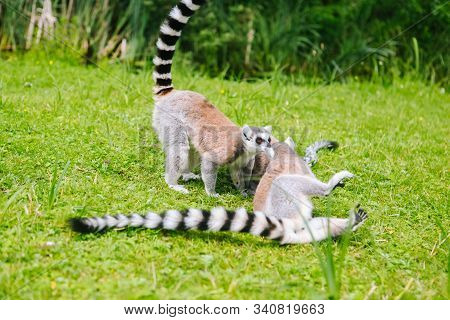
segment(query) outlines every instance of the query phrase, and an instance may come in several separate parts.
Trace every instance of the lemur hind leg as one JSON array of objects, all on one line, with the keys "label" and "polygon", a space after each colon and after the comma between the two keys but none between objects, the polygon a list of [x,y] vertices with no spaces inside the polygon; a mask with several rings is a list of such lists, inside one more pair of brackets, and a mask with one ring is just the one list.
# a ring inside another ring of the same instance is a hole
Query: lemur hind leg
[{"label": "lemur hind leg", "polygon": [[282,240],[282,244],[296,244],[309,243],[315,241],[320,241],[325,239],[328,237],[336,237],[343,234],[345,231],[350,230],[354,231],[360,227],[367,218],[368,216],[364,209],[358,207],[352,212],[350,217],[345,219],[337,218],[331,218],[319,217],[310,219],[301,229],[295,232],[288,232]]},{"label": "lemur hind leg", "polygon": [[184,181],[195,180],[200,179],[200,175],[196,174],[195,175],[192,171],[200,164],[200,157],[198,153],[194,148],[193,146],[190,146],[189,155],[189,161],[187,169],[182,173],[182,180]]},{"label": "lemur hind leg", "polygon": [[215,197],[219,196],[218,195],[215,190],[216,183],[217,177],[217,172],[218,168],[217,164],[205,158],[202,158],[201,163],[201,176],[204,183],[206,192],[209,196]]},{"label": "lemur hind leg", "polygon": [[169,187],[170,188],[186,194],[190,192],[183,186],[178,184],[178,180],[181,176],[183,172],[187,170],[189,163],[189,146],[187,136],[185,132],[180,128],[180,130],[176,130],[175,135],[165,137],[163,141],[165,154],[166,157],[165,162],[165,180]]},{"label": "lemur hind leg", "polygon": [[337,186],[343,185],[345,179],[352,178],[354,175],[347,171],[342,171],[337,173],[330,179],[328,183],[322,182],[314,177],[307,176],[301,175],[284,175],[279,177],[273,181],[274,185],[288,193],[294,196],[298,196],[300,194],[311,196],[326,196],[330,194]]}]

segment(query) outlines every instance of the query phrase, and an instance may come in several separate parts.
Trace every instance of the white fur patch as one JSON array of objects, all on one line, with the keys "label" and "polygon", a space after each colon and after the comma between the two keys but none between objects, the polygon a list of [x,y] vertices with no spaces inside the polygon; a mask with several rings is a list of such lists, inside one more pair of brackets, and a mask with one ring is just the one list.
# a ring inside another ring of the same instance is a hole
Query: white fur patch
[{"label": "white fur patch", "polygon": [[203,216],[202,211],[197,209],[189,209],[188,214],[188,215],[184,220],[184,222],[187,228],[190,229],[194,229],[202,222],[204,217]]},{"label": "white fur patch", "polygon": [[156,79],[171,79],[171,73],[162,74],[155,71],[153,74],[153,78]]},{"label": "white fur patch", "polygon": [[117,228],[121,228],[127,226],[129,223],[129,218],[122,214],[118,214],[120,215],[117,215],[118,222],[116,226]]},{"label": "white fur patch", "polygon": [[276,228],[272,230],[271,231],[268,237],[269,239],[273,239],[278,238],[283,236],[284,232],[283,226],[282,225],[279,220],[273,217],[268,217],[271,222],[276,225]]},{"label": "white fur patch", "polygon": [[164,217],[163,224],[163,228],[169,230],[173,230],[177,228],[182,219],[182,216],[180,212],[176,210],[168,210],[165,215]]},{"label": "white fur patch", "polygon": [[156,65],[165,65],[172,64],[172,60],[164,60],[157,56],[155,58],[154,56],[153,63]]},{"label": "white fur patch", "polygon": [[230,230],[230,231],[237,232],[241,231],[245,226],[246,223],[248,219],[248,215],[245,208],[240,208],[236,210],[234,217],[231,223]]},{"label": "white fur patch", "polygon": [[282,221],[283,228],[284,230],[284,234],[292,233],[296,233],[294,232],[297,231],[297,224],[295,219],[283,218]]},{"label": "white fur patch", "polygon": [[285,218],[280,221],[282,221],[283,231],[283,236],[280,242],[280,244],[290,244],[303,243],[304,241],[301,236],[301,235],[305,233],[299,232],[301,233],[296,233],[298,227],[298,223],[297,219],[293,219]]},{"label": "white fur patch", "polygon": [[157,41],[156,45],[158,49],[166,51],[175,51],[175,45],[171,46],[170,46],[166,44],[159,38]]},{"label": "white fur patch", "polygon": [[184,16],[181,12],[178,7],[174,7],[169,14],[170,17],[180,22],[181,23],[185,24],[188,22],[189,18],[189,17]]},{"label": "white fur patch", "polygon": [[255,214],[255,218],[253,222],[253,224],[250,230],[250,233],[254,235],[260,235],[264,230],[264,229],[268,227],[268,225],[265,214],[263,212],[257,211],[253,214]]},{"label": "white fur patch", "polygon": [[145,224],[143,225],[147,228],[152,229],[154,229],[158,227],[162,220],[162,217],[156,213],[150,212],[146,215],[145,220]]},{"label": "white fur patch", "polygon": [[145,221],[143,217],[142,216],[137,214],[133,214],[130,219],[130,226],[135,227],[139,227],[143,225]]},{"label": "white fur patch", "polygon": [[208,222],[208,229],[212,231],[219,231],[222,227],[227,219],[227,215],[225,209],[221,207],[217,207],[212,209],[210,218]]},{"label": "white fur patch", "polygon": [[182,174],[182,180],[184,181],[197,180],[201,178],[200,175],[192,173],[191,171],[190,173],[188,173]]},{"label": "white fur patch", "polygon": [[163,33],[172,36],[181,36],[181,31],[177,31],[173,29],[165,22],[161,27],[160,30]]},{"label": "white fur patch", "polygon": [[93,228],[96,228],[98,225],[97,220],[94,218],[88,218],[86,219],[85,219],[84,223],[89,226]]},{"label": "white fur patch", "polygon": [[285,233],[281,241],[280,240],[280,244],[284,245],[285,244],[295,244],[304,243],[308,242],[300,236],[300,235],[293,232],[288,232],[290,233]]},{"label": "white fur patch", "polygon": [[[184,186],[180,185],[168,185],[169,187],[170,188],[181,193],[188,194],[189,192]],[[158,87],[159,90],[165,87]],[[167,88],[172,88],[172,86],[168,86]]]},{"label": "white fur patch", "polygon": [[106,223],[106,225],[110,228],[111,228],[115,227],[118,222],[115,218],[110,216],[111,215],[108,215],[104,217],[104,219]]},{"label": "white fur patch", "polygon": [[103,218],[97,217],[95,219],[97,223],[97,228],[99,231],[105,228],[106,224],[106,222]]},{"label": "white fur patch", "polygon": [[193,11],[199,10],[200,6],[193,3],[192,4],[192,0],[182,0],[181,2],[185,4],[187,7]]}]

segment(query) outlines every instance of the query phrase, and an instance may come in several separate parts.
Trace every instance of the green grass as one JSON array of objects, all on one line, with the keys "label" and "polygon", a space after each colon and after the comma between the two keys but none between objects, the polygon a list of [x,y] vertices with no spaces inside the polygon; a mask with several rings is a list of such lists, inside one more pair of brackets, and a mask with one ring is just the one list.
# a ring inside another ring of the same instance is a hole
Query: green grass
[{"label": "green grass", "polygon": [[[201,182],[189,182],[190,195],[183,195],[168,189],[163,180],[163,155],[151,127],[151,72],[132,73],[119,66],[103,65],[109,75],[98,69],[82,67],[69,60],[53,60],[40,53],[23,58],[12,56],[0,62],[0,299],[200,299],[302,299],[306,298],[381,299],[429,299],[448,298],[448,229],[448,181],[449,96],[438,87],[428,86],[410,79],[397,79],[388,87],[378,83],[352,82],[322,87],[284,85],[277,81],[241,83],[205,78],[178,70],[174,73],[177,86],[202,92],[232,119],[240,124],[273,124],[276,137],[293,136],[300,154],[306,145],[321,138],[337,139],[341,146],[336,152],[322,152],[314,170],[319,178],[326,180],[335,172],[346,169],[358,176],[325,199],[314,199],[317,215],[346,217],[348,210],[359,201],[371,216],[362,228],[347,238],[317,245],[279,246],[274,242],[242,234],[131,230],[84,236],[76,235],[67,228],[66,221],[69,217],[108,213],[156,211],[172,208],[226,206],[251,208],[251,199],[241,197],[233,187],[225,171],[220,172],[218,184],[219,199],[207,198]],[[118,79],[131,86],[124,88]]]}]

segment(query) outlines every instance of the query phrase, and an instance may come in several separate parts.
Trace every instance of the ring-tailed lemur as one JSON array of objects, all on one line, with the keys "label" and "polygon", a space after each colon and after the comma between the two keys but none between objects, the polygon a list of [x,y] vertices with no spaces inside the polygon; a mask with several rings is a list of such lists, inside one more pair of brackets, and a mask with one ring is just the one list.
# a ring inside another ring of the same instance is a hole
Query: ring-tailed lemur
[{"label": "ring-tailed lemur", "polygon": [[335,174],[327,184],[321,182],[317,179],[306,164],[293,150],[292,140],[274,143],[275,154],[268,167],[257,189],[254,201],[254,215],[242,208],[232,211],[220,207],[210,210],[189,209],[184,211],[172,210],[167,210],[160,215],[152,212],[142,215],[137,214],[84,218],[74,218],[69,221],[74,232],[89,233],[102,231],[113,228],[138,227],[153,229],[222,231],[243,232],[279,241],[283,244],[307,243],[322,240],[329,236],[338,236],[348,229],[357,230],[367,217],[366,212],[358,205],[348,219],[330,218],[312,218],[312,211],[313,207],[309,197],[319,195],[327,195],[346,178],[354,176],[346,171]]},{"label": "ring-tailed lemur", "polygon": [[169,187],[183,193],[189,193],[183,186],[178,184],[178,179],[182,176],[184,181],[200,177],[192,173],[192,169],[200,162],[201,170],[201,177],[204,183],[207,194],[211,196],[217,196],[215,189],[218,166],[223,165],[229,165],[231,176],[234,184],[243,194],[249,175],[245,173],[251,171],[257,151],[271,150],[270,127],[250,127],[246,125],[241,129],[230,120],[200,94],[190,91],[175,90],[172,84],[171,67],[177,41],[181,35],[182,30],[190,18],[206,0],[181,0],[170,12],[160,29],[160,33],[157,43],[157,54],[154,59],[155,69],[153,76],[156,83],[154,90],[155,96],[155,105],[153,113],[153,127],[163,145],[166,157],[165,164],[165,180]]},{"label": "ring-tailed lemur", "polygon": [[[254,194],[258,185],[260,180],[264,174],[270,162],[270,158],[263,152],[258,152],[255,157],[254,166],[251,174],[251,178],[248,182],[247,189],[249,193]],[[305,155],[303,159],[307,165],[311,167],[318,161],[318,157],[317,153],[322,149],[327,149],[331,150],[335,149],[340,145],[334,141],[324,140],[320,140],[308,146],[305,151]],[[272,137],[273,143],[278,142],[276,138]]]},{"label": "ring-tailed lemur", "polygon": [[257,188],[253,202],[254,211],[263,211],[267,216],[282,219],[290,219],[292,223],[292,230],[285,229],[284,243],[304,243],[323,240],[329,235],[337,236],[343,233],[349,225],[355,231],[367,217],[365,211],[357,206],[351,217],[346,219],[318,217],[312,218],[313,205],[310,198],[314,196],[327,196],[338,186],[342,186],[345,179],[353,178],[353,174],[347,171],[337,172],[326,184],[317,179],[305,161],[294,152],[295,144],[289,137],[285,142],[273,143],[275,155],[271,160],[268,167]]}]

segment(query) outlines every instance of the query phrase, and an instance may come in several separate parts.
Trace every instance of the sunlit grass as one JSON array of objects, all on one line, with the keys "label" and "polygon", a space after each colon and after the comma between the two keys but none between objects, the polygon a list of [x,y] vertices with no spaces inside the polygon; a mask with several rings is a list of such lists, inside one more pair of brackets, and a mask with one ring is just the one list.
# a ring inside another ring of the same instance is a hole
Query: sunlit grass
[{"label": "sunlit grass", "polygon": [[[279,247],[275,242],[241,234],[131,230],[84,236],[76,235],[67,228],[66,220],[73,216],[193,207],[209,208],[220,205],[230,208],[241,206],[251,209],[251,199],[242,198],[233,187],[225,171],[220,172],[217,190],[222,195],[217,199],[207,197],[200,182],[188,182],[189,195],[183,195],[168,189],[163,179],[163,155],[151,127],[151,72],[130,73],[120,67],[103,65],[108,74],[92,67],[80,67],[71,61],[49,59],[41,54],[23,58],[11,57],[0,64],[0,298],[48,299],[75,298],[110,298],[119,299],[160,298],[287,299],[318,298],[369,299],[448,298],[448,119],[449,95],[440,87],[431,87],[406,79],[397,79],[388,87],[373,83],[335,84],[321,88],[286,85],[276,81],[241,83],[206,78],[177,69],[174,73],[175,86],[201,91],[234,121],[256,125],[271,124],[277,137],[293,136],[301,153],[308,144],[321,138],[333,139],[341,144],[336,152],[323,152],[314,170],[320,179],[328,179],[333,173],[346,168],[357,176],[327,198],[314,200],[317,215],[345,217],[358,201],[369,213],[369,219],[360,230],[339,240],[312,245]],[[120,79],[131,86],[125,87],[115,79]]]}]

